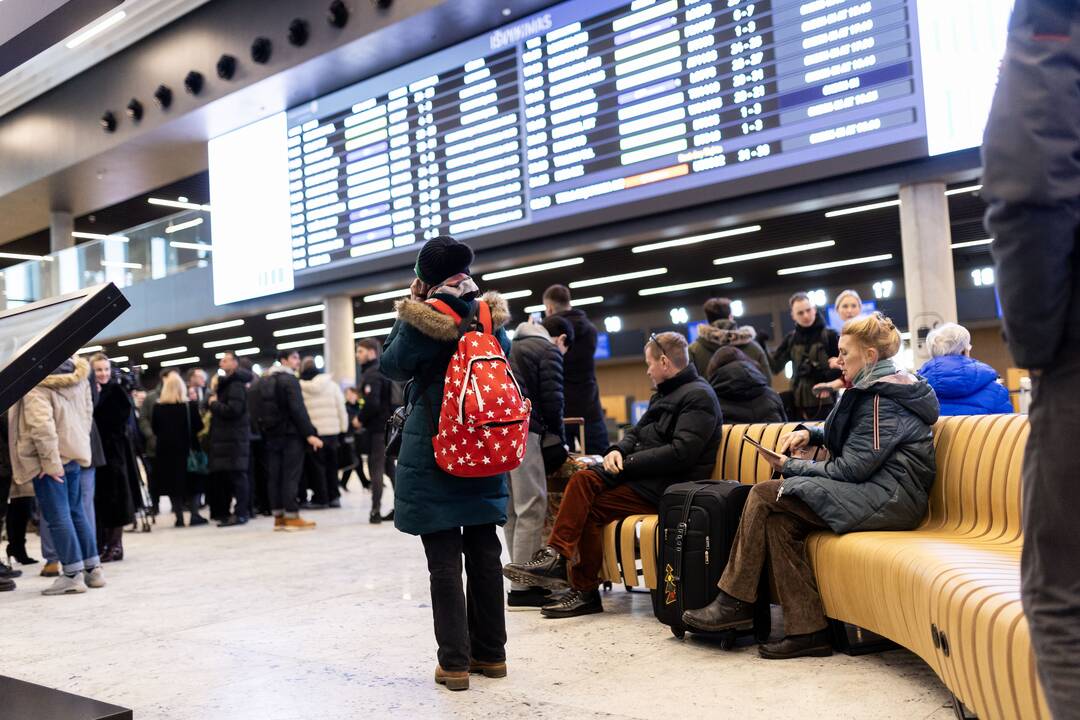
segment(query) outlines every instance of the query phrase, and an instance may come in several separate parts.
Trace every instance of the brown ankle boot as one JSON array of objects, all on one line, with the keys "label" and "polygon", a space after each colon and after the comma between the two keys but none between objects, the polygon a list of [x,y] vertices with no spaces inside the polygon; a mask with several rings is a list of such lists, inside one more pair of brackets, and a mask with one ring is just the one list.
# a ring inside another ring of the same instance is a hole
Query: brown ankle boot
[{"label": "brown ankle boot", "polygon": [[435,683],[445,685],[448,689],[453,691],[468,690],[470,683],[469,671],[446,671],[438,664],[435,673]]},{"label": "brown ankle boot", "polygon": [[505,678],[507,675],[507,665],[505,661],[499,661],[491,662],[474,660],[470,660],[469,672],[475,674],[481,674],[488,678]]}]

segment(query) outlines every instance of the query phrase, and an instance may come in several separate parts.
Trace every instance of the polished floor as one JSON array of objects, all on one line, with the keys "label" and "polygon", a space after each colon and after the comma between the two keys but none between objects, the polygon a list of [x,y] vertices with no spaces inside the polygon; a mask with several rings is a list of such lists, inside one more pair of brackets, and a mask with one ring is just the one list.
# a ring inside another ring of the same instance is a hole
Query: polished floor
[{"label": "polished floor", "polygon": [[948,720],[947,693],[930,669],[906,650],[858,658],[844,656],[783,662],[761,661],[752,647],[725,652],[702,640],[677,641],[652,618],[648,597],[616,590],[606,595],[604,615],[557,621],[522,612],[508,614],[510,676],[502,680],[474,678],[470,692],[451,693],[433,684],[434,650],[424,557],[418,540],[386,526],[367,525],[368,496],[357,489],[344,497],[346,508],[308,514],[320,527],[311,533],[274,533],[265,517],[240,528],[174,528],[163,520],[151,533],[126,535],[127,560],[107,567],[108,587],[82,595],[52,598],[38,594],[48,583],[29,567],[16,592],[0,594],[0,673],[133,708],[136,720],[274,720],[292,718],[703,718],[879,718]]}]

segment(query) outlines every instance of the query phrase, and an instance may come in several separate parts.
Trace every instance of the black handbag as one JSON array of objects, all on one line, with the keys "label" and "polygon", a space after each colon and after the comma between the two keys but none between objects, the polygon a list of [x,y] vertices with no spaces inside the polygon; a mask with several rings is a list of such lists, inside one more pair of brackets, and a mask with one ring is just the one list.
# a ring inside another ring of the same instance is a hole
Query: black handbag
[{"label": "black handbag", "polygon": [[[386,445],[386,455],[391,458],[397,458],[401,450],[403,437],[403,430],[409,414],[412,409],[412,404],[410,403],[396,408],[386,423],[385,429]],[[406,387],[406,394],[407,396],[408,387]]]},{"label": "black handbag", "polygon": [[561,437],[554,433],[548,432],[544,432],[541,441],[541,451],[546,475],[550,475],[558,470],[565,463],[569,456],[567,449]]}]

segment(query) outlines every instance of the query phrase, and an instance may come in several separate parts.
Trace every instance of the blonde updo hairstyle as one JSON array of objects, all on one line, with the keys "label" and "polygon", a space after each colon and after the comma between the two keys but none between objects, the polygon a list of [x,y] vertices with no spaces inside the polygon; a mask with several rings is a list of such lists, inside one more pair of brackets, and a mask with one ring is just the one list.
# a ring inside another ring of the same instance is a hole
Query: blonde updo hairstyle
[{"label": "blonde updo hairstyle", "polygon": [[874,312],[866,316],[852,319],[845,323],[841,334],[851,337],[863,347],[867,349],[875,349],[880,360],[891,358],[899,352],[901,341],[900,334],[891,320],[880,312]]}]

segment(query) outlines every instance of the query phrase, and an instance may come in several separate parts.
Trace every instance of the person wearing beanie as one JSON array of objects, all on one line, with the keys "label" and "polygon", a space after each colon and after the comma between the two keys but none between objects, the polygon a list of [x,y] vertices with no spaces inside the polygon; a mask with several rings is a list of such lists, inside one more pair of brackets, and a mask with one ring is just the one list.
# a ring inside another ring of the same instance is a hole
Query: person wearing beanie
[{"label": "person wearing beanie", "polygon": [[[437,466],[432,443],[443,398],[445,373],[459,342],[458,322],[424,301],[438,298],[465,318],[478,298],[489,305],[493,330],[506,354],[511,346],[503,327],[510,318],[506,301],[494,291],[482,296],[469,271],[474,255],[470,247],[446,235],[429,240],[418,253],[410,297],[397,302],[397,319],[385,343],[381,359],[381,371],[391,380],[410,383],[404,402],[411,410],[404,425],[396,478],[394,524],[399,531],[420,536],[427,556],[438,659],[434,680],[452,690],[468,690],[470,671],[490,677],[506,677],[506,638],[500,544],[495,527],[506,523],[508,494],[505,474],[478,478],[453,477]],[[468,576],[468,603],[462,585],[462,554]]]},{"label": "person wearing beanie", "polygon": [[691,360],[702,377],[708,377],[708,367],[713,354],[723,346],[732,345],[742,351],[750,360],[756,364],[766,378],[771,378],[772,374],[767,354],[756,339],[757,333],[752,326],[739,326],[734,319],[731,307],[732,301],[726,298],[711,298],[702,306],[707,322],[698,326],[698,336],[689,347]]}]

